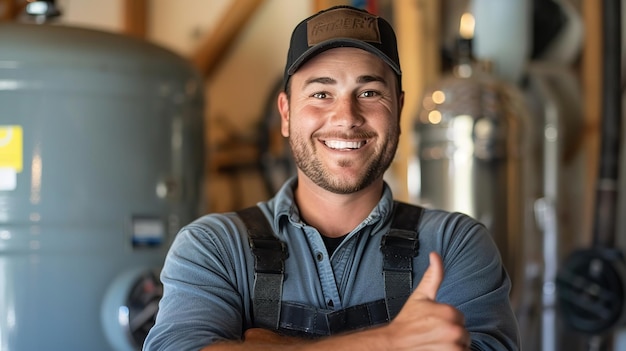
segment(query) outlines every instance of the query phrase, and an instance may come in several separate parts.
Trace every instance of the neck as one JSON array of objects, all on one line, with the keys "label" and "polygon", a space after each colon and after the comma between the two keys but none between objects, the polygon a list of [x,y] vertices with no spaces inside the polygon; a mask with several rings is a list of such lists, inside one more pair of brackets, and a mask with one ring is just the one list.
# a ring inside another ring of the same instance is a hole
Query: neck
[{"label": "neck", "polygon": [[300,175],[295,193],[295,200],[299,208],[301,219],[306,223],[314,227],[323,235],[329,237],[338,237],[350,232],[367,217],[380,200],[383,189],[383,179],[376,181],[366,188],[357,192],[349,194],[338,194],[330,192],[318,186],[305,177]]}]

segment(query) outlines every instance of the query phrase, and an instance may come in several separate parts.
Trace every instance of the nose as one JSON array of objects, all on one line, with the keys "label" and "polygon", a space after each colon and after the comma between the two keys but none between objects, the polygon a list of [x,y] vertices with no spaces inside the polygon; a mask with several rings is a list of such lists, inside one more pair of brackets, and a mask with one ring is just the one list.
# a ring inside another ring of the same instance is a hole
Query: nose
[{"label": "nose", "polygon": [[359,107],[357,98],[350,96],[337,98],[334,108],[332,112],[331,123],[336,126],[351,128],[359,126],[363,124],[365,120],[363,116],[362,111]]}]

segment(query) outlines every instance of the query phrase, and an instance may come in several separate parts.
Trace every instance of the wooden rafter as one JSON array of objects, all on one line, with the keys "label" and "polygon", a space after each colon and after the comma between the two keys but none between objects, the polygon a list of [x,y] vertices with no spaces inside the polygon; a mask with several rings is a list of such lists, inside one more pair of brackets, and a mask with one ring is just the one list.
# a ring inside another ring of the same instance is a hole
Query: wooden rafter
[{"label": "wooden rafter", "polygon": [[347,0],[314,0],[314,13],[315,13],[333,6],[342,5],[347,5],[351,4],[351,1]]},{"label": "wooden rafter", "polygon": [[26,2],[22,0],[0,0],[0,21],[11,21],[15,20],[24,9],[26,5]]},{"label": "wooden rafter", "polygon": [[124,0],[123,12],[123,32],[128,35],[140,38],[146,38],[147,27],[148,0]]}]

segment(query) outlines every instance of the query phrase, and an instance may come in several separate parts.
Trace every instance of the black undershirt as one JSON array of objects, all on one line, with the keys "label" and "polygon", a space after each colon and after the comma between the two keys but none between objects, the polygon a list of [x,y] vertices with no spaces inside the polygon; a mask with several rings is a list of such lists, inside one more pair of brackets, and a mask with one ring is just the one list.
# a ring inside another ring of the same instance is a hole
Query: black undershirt
[{"label": "black undershirt", "polygon": [[333,238],[322,235],[321,236],[326,247],[326,248],[330,258],[336,249],[346,237],[348,235],[346,234],[344,235],[339,237]]}]

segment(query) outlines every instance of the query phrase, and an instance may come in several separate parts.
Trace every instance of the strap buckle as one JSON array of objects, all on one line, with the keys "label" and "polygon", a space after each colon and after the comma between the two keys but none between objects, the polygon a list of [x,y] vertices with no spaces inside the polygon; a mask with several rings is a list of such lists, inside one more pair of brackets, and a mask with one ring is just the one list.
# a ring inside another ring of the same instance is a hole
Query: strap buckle
[{"label": "strap buckle", "polygon": [[253,238],[249,235],[249,241],[252,252],[256,256],[255,265],[255,271],[261,273],[267,273],[282,274],[284,271],[284,260],[288,257],[286,246],[283,242],[273,238],[272,239],[258,238]]},{"label": "strap buckle", "polygon": [[399,229],[392,229],[381,239],[381,251],[384,255],[383,268],[385,270],[396,271],[412,271],[412,259],[418,255],[419,251],[419,241],[415,231],[411,231]]}]

